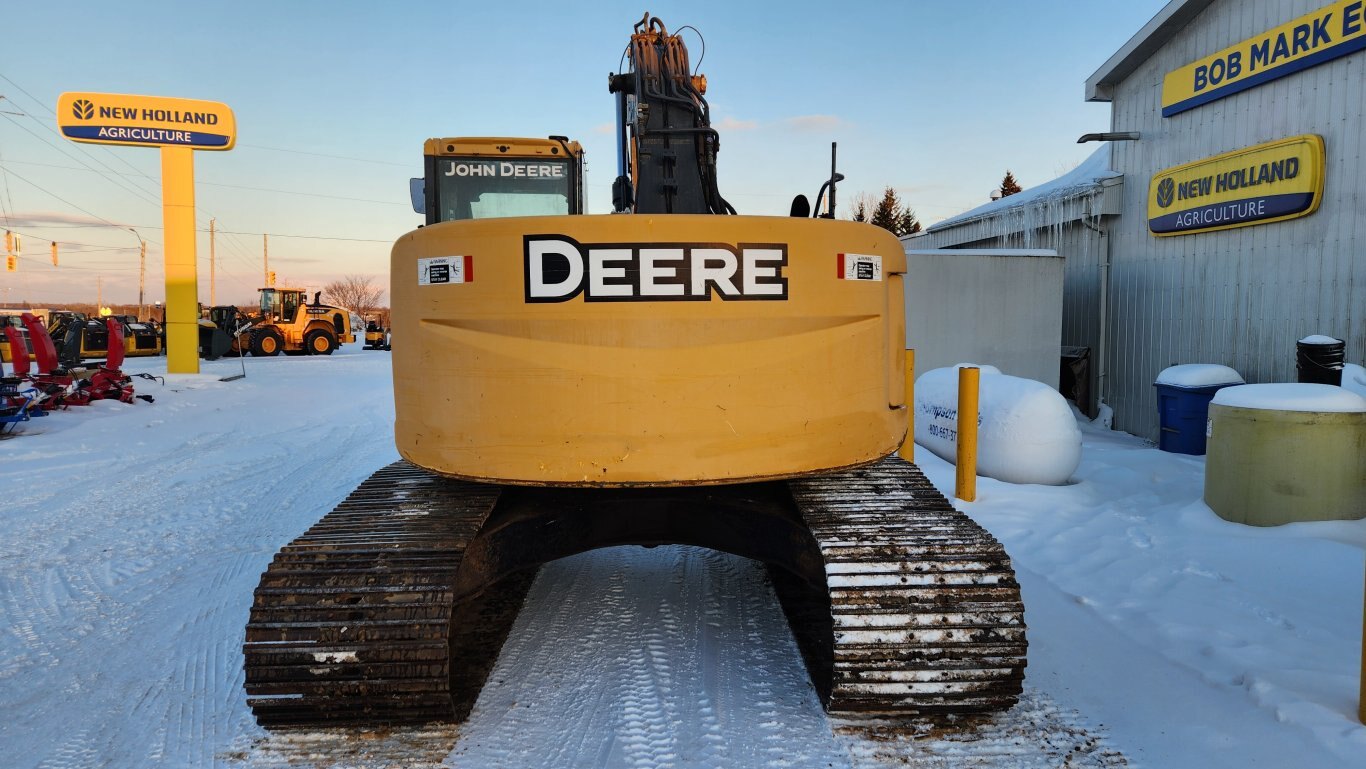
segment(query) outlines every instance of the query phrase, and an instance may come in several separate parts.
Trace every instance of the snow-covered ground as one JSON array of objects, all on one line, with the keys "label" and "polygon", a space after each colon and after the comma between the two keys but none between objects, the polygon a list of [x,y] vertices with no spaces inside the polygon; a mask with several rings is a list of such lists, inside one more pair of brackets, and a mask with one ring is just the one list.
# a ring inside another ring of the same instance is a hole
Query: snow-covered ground
[{"label": "snow-covered ground", "polygon": [[[1162,453],[1135,438],[1083,425],[1083,459],[1069,486],[1018,486],[980,477],[977,502],[960,506],[1005,542],[1024,587],[1031,646],[1025,699],[1007,715],[949,730],[829,721],[821,712],[761,568],[743,559],[692,548],[614,548],[576,556],[545,567],[469,721],[461,726],[371,734],[317,733],[269,735],[254,724],[242,691],[240,646],[252,590],[275,550],[313,523],[374,470],[394,460],[389,355],[348,346],[331,357],[248,359],[246,380],[219,382],[240,369],[237,360],[203,363],[203,374],[135,383],[157,403],[101,403],[28,422],[17,437],[0,442],[0,764],[7,767],[544,766],[734,767],[957,766],[1358,767],[1366,753],[1366,729],[1356,719],[1366,521],[1255,529],[1221,521],[1201,501],[1203,459]],[[916,458],[940,489],[952,489],[953,467],[922,449]],[[130,360],[127,370],[161,373],[165,359]]]}]

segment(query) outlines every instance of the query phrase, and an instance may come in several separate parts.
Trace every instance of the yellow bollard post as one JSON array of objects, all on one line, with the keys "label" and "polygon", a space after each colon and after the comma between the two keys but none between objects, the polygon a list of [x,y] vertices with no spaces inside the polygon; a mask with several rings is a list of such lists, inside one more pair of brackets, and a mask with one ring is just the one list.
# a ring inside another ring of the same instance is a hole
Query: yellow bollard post
[{"label": "yellow bollard post", "polygon": [[956,477],[955,496],[959,499],[970,502],[976,499],[976,476],[979,369],[975,367],[964,367],[959,369],[956,450]]},{"label": "yellow bollard post", "polygon": [[914,349],[907,349],[905,353],[904,375],[905,379],[905,401],[908,411],[907,435],[899,451],[899,456],[909,462],[914,462],[914,429],[915,419],[914,382]]},{"label": "yellow bollard post", "polygon": [[166,297],[167,372],[175,374],[199,373],[198,338],[198,313],[196,257],[195,207],[193,174],[193,151],[190,147],[162,146],[160,150],[162,169]]}]

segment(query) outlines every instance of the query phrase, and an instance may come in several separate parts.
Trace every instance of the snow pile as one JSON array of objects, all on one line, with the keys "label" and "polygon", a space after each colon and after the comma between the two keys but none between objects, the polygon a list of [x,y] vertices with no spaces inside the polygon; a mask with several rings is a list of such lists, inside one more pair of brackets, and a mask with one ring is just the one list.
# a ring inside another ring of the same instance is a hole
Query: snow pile
[{"label": "snow pile", "polygon": [[1342,375],[1341,386],[1346,389],[1366,398],[1366,368],[1356,364],[1346,363],[1343,368]]},{"label": "snow pile", "polygon": [[1300,344],[1313,345],[1329,345],[1342,344],[1344,341],[1330,336],[1317,334],[1308,336],[1298,340]]},{"label": "snow pile", "polygon": [[1229,367],[1215,364],[1182,364],[1169,367],[1163,370],[1156,379],[1155,384],[1190,388],[1234,384],[1241,384],[1245,381],[1237,371]]},{"label": "snow pile", "polygon": [[1305,412],[1366,412],[1366,398],[1352,391],[1331,385],[1306,383],[1265,383],[1230,387],[1219,390],[1211,403],[1232,407],[1254,409]]},{"label": "snow pile", "polygon": [[[1060,393],[1037,381],[1001,374],[995,367],[983,366],[980,374],[978,432],[978,474],[1013,483],[1058,485],[1066,482],[1078,465],[1081,451],[1081,436],[1069,405]],[[967,363],[952,367],[931,370],[920,376],[915,383],[915,441],[947,461],[955,461],[957,446],[958,369]]]}]

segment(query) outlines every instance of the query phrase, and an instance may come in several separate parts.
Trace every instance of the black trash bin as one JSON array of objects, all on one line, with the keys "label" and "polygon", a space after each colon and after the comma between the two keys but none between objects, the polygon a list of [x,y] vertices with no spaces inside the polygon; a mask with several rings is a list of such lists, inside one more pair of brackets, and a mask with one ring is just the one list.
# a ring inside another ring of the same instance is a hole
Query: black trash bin
[{"label": "black trash bin", "polygon": [[1059,391],[1067,399],[1071,401],[1080,409],[1090,415],[1090,348],[1085,346],[1061,345],[1059,377]]},{"label": "black trash bin", "polygon": [[1341,386],[1342,376],[1345,354],[1345,341],[1323,335],[1312,335],[1299,340],[1297,344],[1297,378],[1299,383],[1311,383]]}]

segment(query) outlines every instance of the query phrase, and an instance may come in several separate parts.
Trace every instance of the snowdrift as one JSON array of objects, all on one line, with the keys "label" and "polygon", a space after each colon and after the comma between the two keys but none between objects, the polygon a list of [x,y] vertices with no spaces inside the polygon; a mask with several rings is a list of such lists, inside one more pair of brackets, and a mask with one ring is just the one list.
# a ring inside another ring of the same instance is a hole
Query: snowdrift
[{"label": "snowdrift", "polygon": [[[980,366],[978,434],[978,474],[1012,483],[1057,485],[1065,483],[1079,465],[1081,453],[1081,435],[1069,406],[1060,393],[1037,381],[1001,374],[994,366]],[[958,368],[968,364],[932,370],[920,376],[915,382],[915,441],[946,461],[954,462],[956,457],[957,427]]]}]

